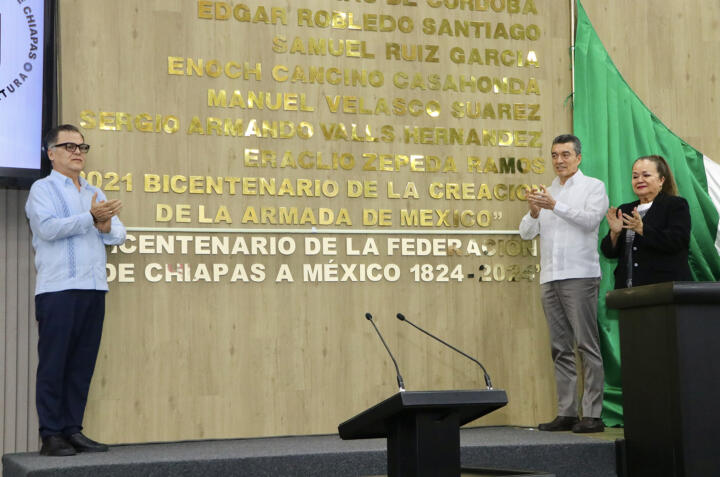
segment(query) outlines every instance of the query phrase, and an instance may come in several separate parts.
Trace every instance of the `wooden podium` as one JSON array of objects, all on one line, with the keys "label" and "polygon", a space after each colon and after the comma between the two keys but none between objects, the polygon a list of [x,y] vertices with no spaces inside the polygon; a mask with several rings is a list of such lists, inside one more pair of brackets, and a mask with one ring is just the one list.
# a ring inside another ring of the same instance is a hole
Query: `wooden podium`
[{"label": "wooden podium", "polygon": [[387,438],[388,477],[459,477],[461,472],[460,465],[460,427],[507,404],[507,396],[504,390],[451,390],[447,391],[404,391],[396,394],[339,425],[338,429],[341,439]]},{"label": "wooden podium", "polygon": [[619,315],[625,432],[628,475],[635,477],[652,476],[720,476],[720,413],[718,409],[720,405],[720,283],[698,282],[669,282],[612,291],[607,294],[607,307],[621,310]]}]

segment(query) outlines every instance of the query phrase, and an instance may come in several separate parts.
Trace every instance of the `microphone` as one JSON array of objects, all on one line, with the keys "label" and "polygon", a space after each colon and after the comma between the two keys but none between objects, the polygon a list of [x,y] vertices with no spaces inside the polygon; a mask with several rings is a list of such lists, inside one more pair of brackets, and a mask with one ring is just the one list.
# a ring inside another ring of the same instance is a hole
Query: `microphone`
[{"label": "microphone", "polygon": [[368,321],[370,321],[374,328],[381,341],[388,353],[395,367],[398,386],[401,393],[405,391],[403,378],[402,377],[397,363],[389,348],[379,330],[375,324],[372,315],[366,312],[365,317]]},{"label": "microphone", "polygon": [[484,374],[484,379],[488,390],[489,389],[493,389],[492,386],[490,377],[485,368],[478,360],[472,357],[425,330],[418,326],[413,323],[409,320],[401,313],[397,313],[396,318],[397,316],[398,320],[406,322],[423,333],[438,341],[448,347],[479,365],[482,370]]}]

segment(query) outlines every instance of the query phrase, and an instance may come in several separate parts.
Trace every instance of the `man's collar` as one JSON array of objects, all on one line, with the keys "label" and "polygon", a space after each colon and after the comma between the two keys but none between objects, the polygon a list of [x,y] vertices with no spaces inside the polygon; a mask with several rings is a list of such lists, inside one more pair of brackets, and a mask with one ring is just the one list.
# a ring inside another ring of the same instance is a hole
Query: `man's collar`
[{"label": "man's collar", "polygon": [[563,186],[572,185],[574,182],[576,177],[581,176],[579,177],[584,177],[584,175],[580,169],[578,169],[572,176],[568,178],[564,184],[560,184],[560,178],[556,176],[551,184],[556,185]]},{"label": "man's collar", "polygon": [[[54,169],[52,169],[50,174],[48,177],[58,182],[65,184],[70,184],[74,185],[74,184],[71,178],[62,174],[58,172]],[[81,176],[79,176],[78,179],[82,188],[85,188],[88,184],[86,180]]]}]

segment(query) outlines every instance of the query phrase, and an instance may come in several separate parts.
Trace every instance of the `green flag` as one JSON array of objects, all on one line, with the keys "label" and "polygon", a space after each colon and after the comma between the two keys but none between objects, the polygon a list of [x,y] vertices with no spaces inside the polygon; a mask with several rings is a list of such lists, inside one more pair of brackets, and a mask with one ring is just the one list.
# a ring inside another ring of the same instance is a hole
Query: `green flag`
[{"label": "green flag", "polygon": [[[616,68],[593,28],[579,0],[575,55],[574,132],[581,140],[583,160],[580,167],[586,175],[595,177],[605,182],[612,207],[637,199],[631,188],[631,171],[633,162],[640,156],[658,154],[666,159],[675,177],[680,195],[688,201],[692,220],[689,263],[696,281],[714,281],[720,278],[720,243],[718,239],[718,222],[720,206],[720,166],[706,157],[670,131],[642,102],[629,87]],[[602,351],[605,367],[605,396],[603,417],[607,425],[623,425],[618,323],[616,311],[605,309],[605,293],[614,288],[613,272],[617,260],[606,259],[601,255],[602,279],[601,283],[598,316]],[[600,228],[600,239],[608,232],[608,226],[605,220]]]}]

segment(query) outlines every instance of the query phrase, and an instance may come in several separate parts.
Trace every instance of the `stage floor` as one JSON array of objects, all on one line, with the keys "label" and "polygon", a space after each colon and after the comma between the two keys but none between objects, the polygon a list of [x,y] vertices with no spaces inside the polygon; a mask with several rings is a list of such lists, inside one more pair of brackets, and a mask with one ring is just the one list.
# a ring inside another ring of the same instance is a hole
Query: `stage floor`
[{"label": "stage floor", "polygon": [[[109,452],[98,454],[83,454],[70,457],[45,457],[35,453],[9,454],[3,456],[3,477],[80,476],[126,477],[131,476],[227,476],[340,477],[380,475],[386,473],[386,440],[382,439],[343,441],[336,435],[321,435],[222,440],[213,440],[112,446]],[[461,461],[463,466],[514,469],[541,472],[559,477],[616,477],[616,439],[622,439],[622,429],[608,429],[605,433],[579,435],[568,432],[549,433],[530,428],[501,426],[461,429]]]}]

